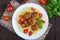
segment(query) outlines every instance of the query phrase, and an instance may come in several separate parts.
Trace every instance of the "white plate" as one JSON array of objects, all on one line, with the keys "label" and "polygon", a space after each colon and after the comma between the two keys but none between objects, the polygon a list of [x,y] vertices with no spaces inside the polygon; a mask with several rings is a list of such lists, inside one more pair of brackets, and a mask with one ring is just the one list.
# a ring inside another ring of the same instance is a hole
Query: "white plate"
[{"label": "white plate", "polygon": [[[49,19],[48,21],[48,16],[45,10],[39,5],[32,3],[27,3],[25,4],[24,4],[18,7],[15,11],[12,18],[12,22],[13,28],[17,35],[25,39],[36,39],[42,36],[46,31],[48,27]],[[29,7],[27,6],[37,8],[43,15],[43,20],[45,20],[45,23],[42,29],[38,31],[38,33],[34,35],[30,36],[23,34],[18,27],[17,22],[16,24],[16,19],[17,13],[21,11],[21,9],[22,11],[24,7]]]}]

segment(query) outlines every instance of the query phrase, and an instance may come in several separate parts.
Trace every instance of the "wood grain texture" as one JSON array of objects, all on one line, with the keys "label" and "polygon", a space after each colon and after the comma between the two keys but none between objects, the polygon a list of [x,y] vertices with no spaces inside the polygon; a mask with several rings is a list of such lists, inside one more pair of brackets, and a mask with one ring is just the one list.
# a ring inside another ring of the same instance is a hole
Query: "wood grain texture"
[{"label": "wood grain texture", "polygon": [[25,40],[23,39],[18,36],[7,29],[0,25],[0,40]]}]

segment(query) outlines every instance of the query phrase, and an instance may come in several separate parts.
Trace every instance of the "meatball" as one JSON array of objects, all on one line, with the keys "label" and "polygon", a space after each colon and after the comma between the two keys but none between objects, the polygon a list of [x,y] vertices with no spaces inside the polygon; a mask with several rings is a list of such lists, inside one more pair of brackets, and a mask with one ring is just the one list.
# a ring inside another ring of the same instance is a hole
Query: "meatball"
[{"label": "meatball", "polygon": [[24,19],[26,19],[26,20],[30,18],[31,17],[30,13],[26,12],[24,15]]},{"label": "meatball", "polygon": [[37,19],[39,17],[39,13],[35,12],[33,12],[32,15],[33,18]]},{"label": "meatball", "polygon": [[38,30],[38,25],[36,24],[32,26],[31,25],[31,29],[34,31]]},{"label": "meatball", "polygon": [[32,18],[31,17],[28,21],[28,22],[30,25],[34,25],[36,23],[36,19]]},{"label": "meatball", "polygon": [[26,20],[22,25],[23,28],[28,27],[28,24]]}]

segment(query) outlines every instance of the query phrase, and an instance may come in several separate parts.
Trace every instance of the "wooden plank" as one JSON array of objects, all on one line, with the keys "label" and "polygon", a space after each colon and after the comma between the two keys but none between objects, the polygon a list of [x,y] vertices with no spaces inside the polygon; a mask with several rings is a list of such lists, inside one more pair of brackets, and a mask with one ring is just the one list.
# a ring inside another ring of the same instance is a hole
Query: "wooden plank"
[{"label": "wooden plank", "polygon": [[56,40],[60,40],[60,17],[56,17],[56,20],[55,18],[56,22],[55,21],[56,24]]},{"label": "wooden plank", "polygon": [[55,28],[56,30],[55,20],[56,22],[55,17],[52,18],[52,20],[51,18],[49,22],[52,23],[53,26],[51,28],[48,34],[45,39],[46,40],[56,40],[56,32]]},{"label": "wooden plank", "polygon": [[0,25],[0,40],[25,40],[23,39],[18,36],[7,29]]}]

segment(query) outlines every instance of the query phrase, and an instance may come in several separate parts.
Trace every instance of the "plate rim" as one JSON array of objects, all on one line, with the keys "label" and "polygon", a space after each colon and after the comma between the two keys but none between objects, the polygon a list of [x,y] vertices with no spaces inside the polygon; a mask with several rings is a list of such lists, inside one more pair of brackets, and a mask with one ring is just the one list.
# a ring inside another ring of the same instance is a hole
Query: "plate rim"
[{"label": "plate rim", "polygon": [[[40,6],[46,13],[48,13],[44,10],[46,9],[43,9],[44,8],[40,5],[33,3],[26,3],[22,5],[17,8],[14,13],[15,13],[18,8],[26,4],[26,5],[29,4],[34,4]],[[13,16],[12,19],[12,24],[13,28],[17,35],[21,37],[16,31],[16,30],[13,24]],[[41,36],[45,33],[48,27],[47,27],[45,31]],[[28,38],[26,38],[22,37],[22,38],[26,39],[30,39]],[[30,38],[33,39],[37,39],[35,38]],[[48,18],[48,16],[47,14],[47,20]],[[49,20],[48,20],[48,24],[49,24]],[[14,14],[13,15],[14,17]],[[48,25],[47,24],[47,26],[48,26]]]}]

